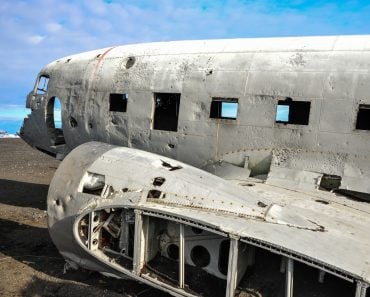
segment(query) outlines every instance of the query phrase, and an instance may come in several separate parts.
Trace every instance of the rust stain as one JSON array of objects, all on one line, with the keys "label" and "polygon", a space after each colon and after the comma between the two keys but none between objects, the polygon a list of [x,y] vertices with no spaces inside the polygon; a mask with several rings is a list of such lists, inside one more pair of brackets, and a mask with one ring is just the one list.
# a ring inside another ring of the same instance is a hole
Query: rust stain
[{"label": "rust stain", "polygon": [[116,47],[112,47],[108,49],[99,57],[97,64],[96,62],[96,64],[94,68],[94,70],[90,78],[90,82],[95,79],[96,74],[98,69],[106,55],[112,50]]}]

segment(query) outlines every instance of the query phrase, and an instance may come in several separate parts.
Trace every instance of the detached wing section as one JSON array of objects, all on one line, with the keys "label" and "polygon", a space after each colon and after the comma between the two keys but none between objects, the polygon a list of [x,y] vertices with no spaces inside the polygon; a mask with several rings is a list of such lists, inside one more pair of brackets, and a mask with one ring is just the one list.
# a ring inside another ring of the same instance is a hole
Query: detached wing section
[{"label": "detached wing section", "polygon": [[[71,152],[60,165],[51,184],[48,197],[48,221],[51,237],[61,253],[73,267],[79,266],[122,278],[127,277],[139,280],[177,296],[234,296],[237,289],[248,293],[251,286],[262,294],[267,287],[278,295],[290,286],[284,274],[291,275],[294,261],[299,265],[307,265],[323,274],[328,272],[340,279],[336,285],[343,290],[352,290],[352,282],[357,281],[364,285],[370,281],[368,256],[370,252],[370,243],[367,227],[369,223],[369,214],[359,210],[337,207],[329,202],[325,205],[308,198],[261,186],[242,187],[186,164],[147,152],[95,142],[90,142],[82,145]],[[319,288],[313,283],[307,293],[312,294]],[[257,277],[259,273],[276,275],[262,278]]]}]

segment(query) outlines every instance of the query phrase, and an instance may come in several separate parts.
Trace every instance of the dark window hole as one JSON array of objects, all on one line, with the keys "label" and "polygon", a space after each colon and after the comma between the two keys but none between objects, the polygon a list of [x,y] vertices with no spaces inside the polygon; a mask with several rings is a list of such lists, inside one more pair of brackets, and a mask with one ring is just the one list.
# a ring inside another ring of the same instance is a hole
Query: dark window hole
[{"label": "dark window hole", "polygon": [[57,206],[61,206],[59,205],[61,204],[60,199],[56,199],[55,202]]},{"label": "dark window hole", "polygon": [[165,180],[165,178],[161,177],[156,177],[155,179],[154,177],[153,185],[156,186],[162,186],[164,184]]},{"label": "dark window hole", "polygon": [[174,244],[170,244],[167,248],[167,253],[170,259],[171,258],[173,260],[178,260],[179,258],[179,248],[178,246]]},{"label": "dark window hole", "polygon": [[111,93],[109,99],[110,107],[109,105],[109,110],[115,112],[126,112],[127,110],[128,94],[124,93],[123,94],[115,93]]},{"label": "dark window hole", "polygon": [[69,122],[71,127],[74,128],[76,128],[78,125],[77,121],[74,117],[70,117],[70,118]]},{"label": "dark window hole", "polygon": [[359,104],[359,110],[357,116],[356,129],[359,130],[370,130],[370,105],[365,105],[361,104],[360,106]]},{"label": "dark window hole", "polygon": [[147,198],[152,198],[156,199],[160,198],[161,194],[161,191],[155,190],[150,190],[148,193]]},{"label": "dark window hole", "polygon": [[154,110],[153,129],[158,130],[173,131],[177,131],[178,127],[178,121],[180,101],[181,94],[175,93],[154,93]]},{"label": "dark window hole", "polygon": [[210,261],[210,254],[206,248],[202,246],[195,246],[191,251],[191,259],[196,266],[199,267],[203,268],[209,265]]},{"label": "dark window hole", "polygon": [[285,100],[279,100],[278,103],[276,113],[276,123],[290,124],[301,125],[308,125],[309,121],[311,102],[307,101],[294,101],[290,98],[286,98]]}]

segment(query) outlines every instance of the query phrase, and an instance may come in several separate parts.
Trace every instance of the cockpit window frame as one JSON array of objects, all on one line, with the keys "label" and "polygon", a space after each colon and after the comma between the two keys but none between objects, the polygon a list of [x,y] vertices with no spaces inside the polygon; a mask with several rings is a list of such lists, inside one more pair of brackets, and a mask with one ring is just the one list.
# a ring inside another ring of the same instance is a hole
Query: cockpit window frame
[{"label": "cockpit window frame", "polygon": [[[34,94],[37,95],[44,95],[47,93],[50,81],[50,75],[46,74],[42,73],[44,74],[40,74],[37,79],[34,90]],[[43,83],[43,87],[41,89],[40,86],[41,82],[42,84],[42,79],[45,78]]]}]

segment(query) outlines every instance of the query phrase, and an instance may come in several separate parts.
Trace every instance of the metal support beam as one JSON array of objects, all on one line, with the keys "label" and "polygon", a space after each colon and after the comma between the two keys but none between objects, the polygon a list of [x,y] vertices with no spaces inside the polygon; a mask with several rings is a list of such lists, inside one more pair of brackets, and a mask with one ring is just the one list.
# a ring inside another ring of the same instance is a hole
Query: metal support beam
[{"label": "metal support beam", "polygon": [[324,283],[324,280],[326,272],[322,270],[320,270],[319,273],[319,281],[318,279],[319,283]]},{"label": "metal support beam", "polygon": [[185,284],[185,248],[184,229],[184,225],[182,224],[180,224],[180,228],[179,245],[179,286],[180,288],[184,288]]},{"label": "metal support beam", "polygon": [[355,297],[366,297],[367,289],[369,288],[369,284],[363,283],[365,282],[358,281],[357,284],[356,289],[356,293]]},{"label": "metal support beam", "polygon": [[141,270],[143,267],[145,259],[144,255],[145,249],[145,238],[143,230],[143,218],[142,211],[136,210],[135,211],[135,225],[134,246],[134,252],[133,267],[133,271],[136,275],[140,275]]},{"label": "metal support beam", "polygon": [[235,290],[237,286],[238,272],[238,259],[239,247],[239,243],[238,239],[232,238],[230,240],[230,247],[229,256],[228,267],[227,282],[226,297],[234,297],[235,295]]},{"label": "metal support beam", "polygon": [[294,271],[294,260],[290,258],[287,258],[286,261],[286,297],[293,297],[293,289]]},{"label": "metal support beam", "polygon": [[100,221],[99,213],[97,212],[91,212],[89,215],[88,242],[88,249],[92,251],[96,251],[98,248],[99,242],[99,238],[100,232],[94,232],[96,227],[99,225]]}]

